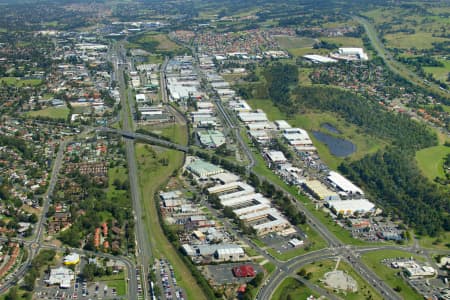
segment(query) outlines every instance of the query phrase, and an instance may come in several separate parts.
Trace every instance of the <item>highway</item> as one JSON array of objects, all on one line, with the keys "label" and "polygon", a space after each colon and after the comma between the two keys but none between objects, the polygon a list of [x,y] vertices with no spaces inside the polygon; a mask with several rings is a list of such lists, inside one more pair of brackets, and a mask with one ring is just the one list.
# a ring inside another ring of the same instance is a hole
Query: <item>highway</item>
[{"label": "highway", "polygon": [[[145,229],[145,225],[142,221],[143,217],[143,212],[141,206],[141,196],[137,174],[137,168],[135,154],[135,149],[134,140],[130,139],[125,139],[126,152],[130,185],[131,196],[135,219],[136,247],[136,255],[138,262],[138,266],[142,271],[142,288],[144,295],[144,299],[149,299],[148,294],[149,290],[147,278],[147,274],[149,274],[149,267],[151,262],[152,254],[150,241],[147,233]],[[134,128],[133,119],[134,103],[130,89],[127,89],[127,85],[125,82],[123,64],[114,64],[118,68],[116,72],[119,86],[121,103],[122,127],[125,131],[133,132]],[[116,57],[121,59],[123,62],[127,61],[125,50],[122,44],[116,44]],[[138,289],[137,290],[136,275],[130,278],[129,284],[134,287],[130,289],[130,297],[136,298]]]},{"label": "highway", "polygon": [[442,96],[449,99],[449,94],[442,90],[440,88],[438,85],[432,82],[425,83],[424,78],[422,78],[403,64],[396,60],[386,48],[380,39],[373,25],[366,19],[358,16],[354,16],[355,20],[362,24],[371,42],[377,53],[383,60],[390,70],[396,74],[406,79],[412,83],[434,93]]}]

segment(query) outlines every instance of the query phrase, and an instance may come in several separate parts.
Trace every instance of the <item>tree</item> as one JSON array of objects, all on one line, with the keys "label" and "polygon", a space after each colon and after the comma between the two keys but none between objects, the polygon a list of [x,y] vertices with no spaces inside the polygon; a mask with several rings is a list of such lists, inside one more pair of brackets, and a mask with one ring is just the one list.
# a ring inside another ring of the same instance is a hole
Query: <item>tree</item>
[{"label": "tree", "polygon": [[304,277],[305,277],[306,273],[306,271],[303,267],[298,273],[299,276]]},{"label": "tree", "polygon": [[82,277],[88,281],[92,281],[94,278],[96,272],[97,266],[96,268],[95,264],[87,264],[83,269],[82,273]]},{"label": "tree", "polygon": [[264,276],[263,272],[258,272],[257,275],[248,283],[250,284],[256,288],[257,287],[262,283]]},{"label": "tree", "polygon": [[18,288],[16,287],[12,287],[9,291],[7,295],[5,296],[5,300],[16,300],[20,299],[18,293]]}]

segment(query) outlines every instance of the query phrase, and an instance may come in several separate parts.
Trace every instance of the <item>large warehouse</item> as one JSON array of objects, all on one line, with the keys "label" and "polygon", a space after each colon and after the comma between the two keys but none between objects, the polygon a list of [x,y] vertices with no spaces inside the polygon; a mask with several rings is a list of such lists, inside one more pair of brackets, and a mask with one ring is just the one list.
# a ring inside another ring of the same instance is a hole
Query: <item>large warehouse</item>
[{"label": "large warehouse", "polygon": [[359,199],[357,200],[334,200],[326,202],[328,206],[336,215],[341,214],[345,216],[350,216],[356,213],[362,214],[371,213],[375,212],[375,205],[369,201],[365,199]]},{"label": "large warehouse", "polygon": [[364,195],[364,192],[357,186],[340,174],[336,172],[332,171],[330,171],[328,177],[327,177],[330,183],[335,187],[341,191],[346,193],[349,195]]},{"label": "large warehouse", "polygon": [[225,171],[221,168],[217,166],[204,161],[200,159],[198,159],[188,164],[187,169],[196,175],[200,177],[207,177],[218,174],[223,172]]},{"label": "large warehouse", "polygon": [[302,187],[314,197],[319,200],[328,200],[339,199],[339,197],[337,193],[332,191],[326,186],[324,184],[317,180],[307,180],[303,183]]}]

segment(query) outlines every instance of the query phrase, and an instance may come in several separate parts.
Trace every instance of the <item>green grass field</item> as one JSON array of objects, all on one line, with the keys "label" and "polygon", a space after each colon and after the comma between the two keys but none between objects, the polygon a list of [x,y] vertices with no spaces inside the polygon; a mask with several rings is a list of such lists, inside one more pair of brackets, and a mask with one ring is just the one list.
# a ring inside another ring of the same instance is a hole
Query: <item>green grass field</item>
[{"label": "green grass field", "polygon": [[[450,39],[434,36],[441,33],[442,28],[448,28],[450,22],[448,18],[444,15],[448,9],[444,7],[444,9],[438,8],[425,8],[430,14],[423,14],[419,13],[413,9],[404,9],[398,7],[388,7],[372,10],[364,13],[364,15],[372,19],[374,24],[377,26],[389,25],[390,31],[399,31],[399,32],[391,33],[385,35],[387,47],[391,48],[412,49],[429,49],[433,47],[432,43],[448,41]],[[410,30],[411,33],[400,32],[405,29]],[[419,2],[418,5],[424,4]]]},{"label": "green grass field", "polygon": [[37,86],[41,84],[42,84],[42,80],[38,79],[22,79],[14,77],[1,77],[0,80],[0,85],[7,85],[19,87],[33,86]]},{"label": "green grass field", "polygon": [[412,256],[419,260],[423,261],[423,257],[418,256],[410,254],[411,253],[395,250],[384,250],[380,251],[376,251],[368,253],[362,255],[362,261],[369,267],[386,283],[393,288],[398,287],[402,288],[399,294],[403,299],[414,300],[420,300],[424,298],[418,294],[404,281],[400,275],[398,275],[399,270],[393,269],[381,263],[382,259],[387,258],[394,258],[399,257],[408,258]]},{"label": "green grass field", "polygon": [[389,34],[385,36],[388,46],[397,48],[406,49],[416,48],[417,49],[429,49],[433,47],[432,42],[443,42],[449,39],[437,37],[433,37],[432,33],[424,32],[418,32],[414,34],[395,33],[397,34]]},{"label": "green grass field", "polygon": [[418,237],[420,246],[431,249],[448,250],[450,249],[450,232],[443,232],[437,235],[437,237],[421,236]]},{"label": "green grass field", "polygon": [[292,55],[292,56],[297,57],[303,56],[307,54],[320,54],[325,55],[329,53],[329,50],[323,49],[314,49],[310,47],[306,48],[291,48],[286,50]]},{"label": "green grass field", "polygon": [[320,39],[329,43],[333,43],[338,45],[341,47],[363,47],[363,42],[361,38],[347,37],[322,37],[324,38],[320,38]]},{"label": "green grass field", "polygon": [[304,37],[300,37],[280,36],[276,36],[275,38],[282,48],[286,49],[297,48],[311,48],[314,44],[316,39]]},{"label": "green grass field", "polygon": [[445,158],[447,154],[450,154],[450,148],[442,145],[438,146],[432,147],[420,150],[421,151],[416,152],[416,160],[418,166],[425,176],[431,180],[435,179],[437,177],[443,178],[445,175],[443,167],[444,158]]},{"label": "green grass field", "polygon": [[274,271],[276,267],[274,263],[270,262],[266,262],[263,266],[263,267],[268,274],[270,274]]},{"label": "green grass field", "polygon": [[321,281],[325,274],[326,273],[334,270],[337,262],[333,260],[325,260],[323,261],[319,261],[308,265],[303,268],[307,274],[308,273],[311,272],[312,276],[310,280],[313,283],[323,287],[323,288],[327,289],[336,296],[350,300],[359,300],[368,299],[379,300],[383,299],[379,293],[371,286],[348,264],[342,261],[340,261],[337,269],[343,271],[352,277],[357,283],[358,291],[354,292],[343,292],[338,290],[334,290],[328,287],[323,283]]},{"label": "green grass field", "polygon": [[108,184],[107,197],[110,199],[114,197],[120,198],[125,196],[128,192],[124,190],[117,190],[115,186],[113,184],[116,179],[122,182],[126,180],[128,180],[128,172],[126,168],[122,166],[116,166],[118,167],[110,168],[108,171],[108,179],[109,183]]},{"label": "green grass field", "polygon": [[312,291],[302,283],[291,277],[288,277],[278,286],[273,295],[272,298],[274,300],[301,299],[305,299],[312,295],[318,298],[320,295]]},{"label": "green grass field", "polygon": [[113,289],[112,288],[116,289],[117,295],[120,296],[125,296],[127,292],[125,277],[124,273],[122,271],[122,273],[114,275],[109,276],[95,277],[94,280],[96,282],[102,282],[107,285],[109,289]]},{"label": "green grass field", "polygon": [[425,67],[423,68],[426,73],[431,73],[435,79],[445,82],[448,78],[450,71],[450,60],[439,60],[445,65],[442,67]]},{"label": "green grass field", "polygon": [[[154,32],[147,32],[149,33],[141,34],[137,40],[131,43],[127,44],[127,48],[143,48],[149,51],[153,49],[157,52],[161,52],[179,50],[183,48],[171,40],[170,40],[167,34],[158,33]],[[146,49],[145,45],[155,45],[147,49]]]},{"label": "green grass field", "polygon": [[40,110],[27,112],[26,115],[30,117],[46,117],[58,119],[65,119],[69,116],[70,110],[66,107],[50,107]]},{"label": "green grass field", "polygon": [[[177,280],[180,286],[185,289],[189,299],[205,299],[203,292],[197,284],[190,272],[176,252],[177,251],[167,239],[159,223],[159,219],[155,203],[154,194],[167,180],[172,174],[176,170],[183,164],[183,154],[174,150],[161,150],[158,147],[155,151],[151,146],[140,144],[136,144],[136,156],[138,168],[138,174],[141,193],[142,208],[145,212],[145,218],[142,220],[147,228],[152,245],[153,255],[157,258],[164,257],[168,259],[174,267]],[[165,166],[158,162],[162,159],[167,159],[169,165]]]}]

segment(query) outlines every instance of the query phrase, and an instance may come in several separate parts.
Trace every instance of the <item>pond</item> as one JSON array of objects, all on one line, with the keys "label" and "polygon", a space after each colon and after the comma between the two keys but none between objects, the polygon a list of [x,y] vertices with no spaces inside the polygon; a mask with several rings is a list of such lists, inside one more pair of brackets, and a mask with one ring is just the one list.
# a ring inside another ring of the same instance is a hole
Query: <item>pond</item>
[{"label": "pond", "polygon": [[345,157],[350,155],[356,151],[356,145],[351,142],[347,140],[335,137],[323,132],[319,131],[313,131],[314,137],[319,141],[325,144],[328,148],[331,154],[338,157]]},{"label": "pond", "polygon": [[321,127],[324,129],[334,134],[341,134],[343,133],[331,124],[329,123],[323,123],[322,122]]}]

